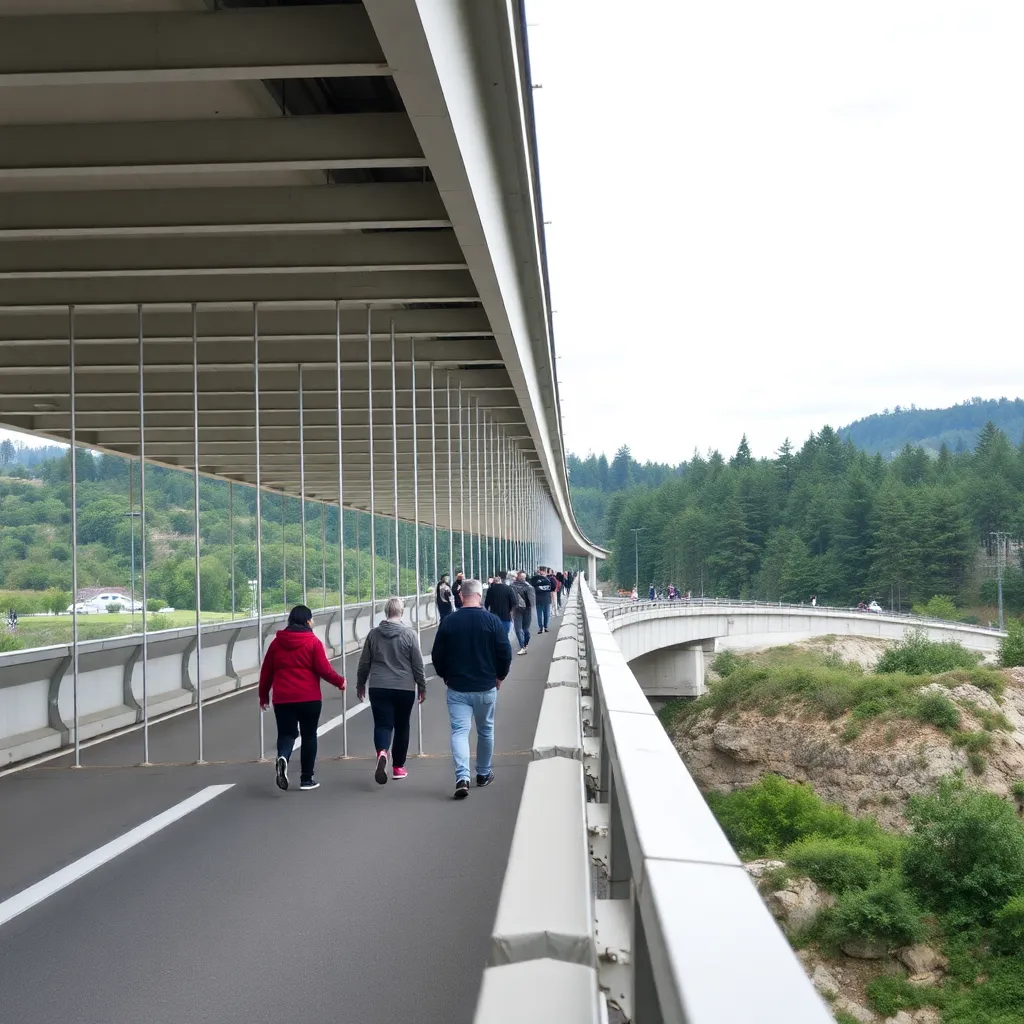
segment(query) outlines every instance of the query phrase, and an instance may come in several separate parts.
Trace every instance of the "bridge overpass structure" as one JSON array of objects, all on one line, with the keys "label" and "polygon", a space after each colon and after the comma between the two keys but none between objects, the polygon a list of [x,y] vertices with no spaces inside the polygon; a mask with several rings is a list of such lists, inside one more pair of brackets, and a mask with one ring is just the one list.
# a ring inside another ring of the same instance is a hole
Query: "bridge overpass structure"
[{"label": "bridge overpass structure", "polygon": [[706,656],[728,647],[768,647],[819,637],[851,636],[900,641],[911,630],[921,630],[931,641],[955,641],[985,657],[995,656],[1004,633],[995,629],[906,614],[862,612],[855,609],[709,598],[657,601],[602,600],[615,639],[648,698],[697,697],[704,693]]}]

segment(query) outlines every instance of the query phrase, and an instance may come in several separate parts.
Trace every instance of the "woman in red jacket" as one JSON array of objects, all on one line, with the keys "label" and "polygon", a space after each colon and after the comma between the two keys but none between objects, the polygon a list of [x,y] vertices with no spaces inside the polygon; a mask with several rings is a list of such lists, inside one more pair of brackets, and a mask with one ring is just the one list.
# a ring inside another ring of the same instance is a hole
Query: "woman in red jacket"
[{"label": "woman in red jacket", "polygon": [[345,689],[345,679],[333,670],[327,658],[323,645],[312,629],[312,611],[304,605],[298,605],[291,610],[287,627],[276,634],[265,655],[260,673],[259,700],[261,709],[266,710],[272,688],[274,710],[278,731],[276,769],[276,783],[283,791],[288,789],[287,767],[297,737],[301,729],[301,765],[300,790],[309,790],[319,788],[314,778],[314,769],[317,750],[317,729],[322,706],[320,680],[324,679],[341,690]]}]

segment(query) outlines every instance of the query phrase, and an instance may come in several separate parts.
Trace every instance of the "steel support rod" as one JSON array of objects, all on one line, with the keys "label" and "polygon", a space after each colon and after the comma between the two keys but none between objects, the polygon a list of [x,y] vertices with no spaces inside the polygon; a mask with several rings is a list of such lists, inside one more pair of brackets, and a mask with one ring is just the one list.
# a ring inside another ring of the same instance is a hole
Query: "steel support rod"
[{"label": "steel support rod", "polygon": [[[336,405],[337,427],[338,469],[338,498],[339,518],[338,522],[340,615],[339,626],[339,644],[341,649],[342,675],[346,677],[345,600],[344,489],[343,468],[343,422],[342,411],[343,405],[342,372],[341,315],[341,302],[336,300]],[[348,757],[347,704],[347,690],[342,690],[343,710],[343,756]],[[357,582],[359,572],[357,546]],[[358,512],[356,523],[358,531]]]},{"label": "steel support rod", "polygon": [[483,545],[484,537],[483,514],[483,481],[481,475],[481,418],[479,400],[474,402],[475,412],[475,425],[477,480],[477,560],[481,579],[485,578],[486,574]]},{"label": "steel support rod", "polygon": [[145,429],[143,319],[142,304],[137,305],[139,389],[139,427],[140,481],[139,485],[140,561],[142,605],[141,614],[142,633],[141,654],[143,728],[143,765],[150,764],[149,740],[148,657],[146,519],[145,484]]},{"label": "steel support rod", "polygon": [[451,386],[450,374],[446,374],[446,409],[447,443],[448,491],[449,552],[449,583],[454,587],[454,549],[453,542],[454,538],[453,523],[453,491],[452,458],[451,413],[451,404],[450,400]]},{"label": "steel support rod", "polygon": [[[418,461],[417,393],[416,374],[415,339],[410,339],[410,350],[412,407],[413,461],[413,494],[415,541],[414,555],[415,567],[415,608],[417,641],[418,647],[422,652],[422,598],[420,544]],[[417,699],[417,725],[418,753],[422,756],[424,752],[423,735],[422,706]]]},{"label": "steel support rod", "polygon": [[374,618],[376,609],[375,534],[374,458],[373,433],[373,396],[372,373],[372,318],[371,307],[367,305],[367,362],[368,384],[369,470],[370,524],[370,595],[371,599],[370,620],[371,628],[374,624]]},{"label": "steel support rod", "polygon": [[466,409],[467,447],[467,510],[469,530],[469,576],[474,579],[478,574],[478,568],[474,554],[473,487],[474,474],[473,469],[472,418],[471,413],[472,399],[467,396]]},{"label": "steel support rod", "polygon": [[282,491],[281,496],[281,525],[282,547],[282,580],[283,602],[284,612],[288,611],[287,593],[286,589],[287,583],[287,579],[286,575],[287,565],[286,532],[286,496]]},{"label": "steel support rod", "polygon": [[72,550],[72,642],[74,767],[81,767],[79,703],[79,659],[77,541],[77,491],[76,392],[75,307],[69,304],[68,311],[69,361],[70,443],[71,532]]},{"label": "steel support rod", "polygon": [[[432,502],[433,550],[433,581],[435,588],[439,580],[439,568],[437,542],[438,535],[437,526],[436,431],[435,399],[434,384],[434,365],[431,361],[429,365],[430,381],[430,412],[431,434],[431,480]],[[438,614],[435,606],[435,615]]]},{"label": "steel support rod", "polygon": [[[255,595],[256,609],[258,662],[262,665],[263,655],[263,614],[262,589],[263,577],[262,554],[262,497],[260,441],[260,394],[259,371],[259,333],[258,304],[253,303],[253,363],[254,385],[255,461],[255,536],[256,562],[256,591]],[[260,747],[259,760],[265,760],[265,729],[263,712],[261,708],[259,714],[259,735]]]},{"label": "steel support rod", "polygon": [[459,483],[459,506],[460,516],[459,521],[460,531],[460,569],[465,575],[466,569],[465,538],[464,487],[463,441],[462,424],[462,383],[460,379],[458,386],[457,399],[457,410],[459,427],[458,434],[458,461]]},{"label": "steel support rod", "polygon": [[199,456],[199,417],[198,398],[199,394],[197,308],[196,303],[192,303],[193,395],[193,463],[195,574],[196,673],[195,680],[198,738],[198,752],[197,763],[205,764],[204,753],[202,692],[202,671],[201,660],[202,648],[201,625],[200,534],[200,479]]},{"label": "steel support rod", "polygon": [[320,502],[321,514],[320,512],[321,530],[321,562],[322,608],[327,609],[326,545],[326,506],[324,502]]},{"label": "steel support rod", "polygon": [[396,346],[395,339],[394,320],[390,324],[391,384],[392,440],[393,464],[393,489],[396,586],[395,595],[401,596],[401,589],[400,568],[401,563],[400,548],[400,532],[398,477],[397,407]]},{"label": "steel support rod", "polygon": [[493,532],[493,493],[491,475],[489,471],[489,456],[490,424],[485,412],[484,416],[483,459],[484,503],[485,565],[484,574],[489,579],[493,574],[493,546],[492,542]]},{"label": "steel support rod", "polygon": [[236,610],[236,594],[235,561],[234,527],[233,518],[233,482],[228,480],[229,514],[229,537],[231,592],[231,618],[234,619]]},{"label": "steel support rod", "polygon": [[301,555],[301,583],[302,603],[308,606],[307,574],[306,498],[305,481],[304,446],[304,419],[303,396],[304,370],[303,364],[298,364],[298,404],[299,450],[300,499],[300,533]]}]

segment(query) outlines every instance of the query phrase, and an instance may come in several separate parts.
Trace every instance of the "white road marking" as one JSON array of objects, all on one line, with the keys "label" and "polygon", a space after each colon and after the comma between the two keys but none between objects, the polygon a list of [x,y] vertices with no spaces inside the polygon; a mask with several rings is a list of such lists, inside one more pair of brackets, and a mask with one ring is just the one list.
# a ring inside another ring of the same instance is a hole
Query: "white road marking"
[{"label": "white road marking", "polygon": [[0,927],[4,924],[148,838],[233,787],[233,783],[209,786],[54,873],[15,895],[0,903]]}]

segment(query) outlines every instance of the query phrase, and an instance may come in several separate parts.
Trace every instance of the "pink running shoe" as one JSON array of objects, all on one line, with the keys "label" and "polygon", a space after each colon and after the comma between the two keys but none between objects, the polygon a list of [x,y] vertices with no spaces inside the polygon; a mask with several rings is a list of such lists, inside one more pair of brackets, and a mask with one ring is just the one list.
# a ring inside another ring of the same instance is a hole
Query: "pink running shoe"
[{"label": "pink running shoe", "polygon": [[406,778],[408,774],[404,767],[393,767],[393,778],[397,780]]}]

